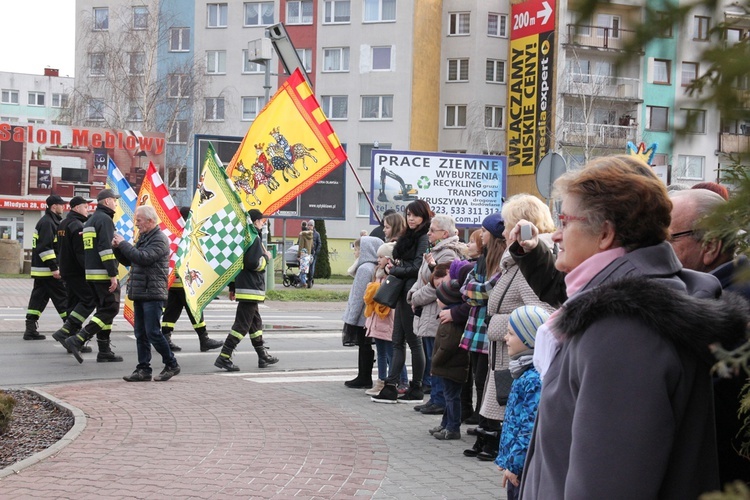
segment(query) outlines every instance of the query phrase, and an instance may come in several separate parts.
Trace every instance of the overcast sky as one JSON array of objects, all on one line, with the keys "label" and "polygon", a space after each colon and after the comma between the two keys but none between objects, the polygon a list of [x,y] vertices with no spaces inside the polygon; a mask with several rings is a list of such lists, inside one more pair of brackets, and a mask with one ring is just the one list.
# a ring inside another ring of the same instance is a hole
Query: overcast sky
[{"label": "overcast sky", "polygon": [[0,48],[0,71],[42,75],[46,67],[58,68],[61,76],[74,76],[75,21],[75,0],[1,0],[0,5]]}]

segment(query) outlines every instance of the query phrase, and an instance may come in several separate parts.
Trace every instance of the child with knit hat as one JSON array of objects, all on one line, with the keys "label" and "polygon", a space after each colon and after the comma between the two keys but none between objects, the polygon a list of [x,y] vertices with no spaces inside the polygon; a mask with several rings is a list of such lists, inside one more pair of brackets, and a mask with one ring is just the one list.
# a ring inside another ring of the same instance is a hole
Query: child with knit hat
[{"label": "child with knit hat", "polygon": [[516,309],[510,314],[508,332],[505,337],[510,363],[509,367],[513,378],[500,439],[499,451],[495,463],[503,473],[502,486],[507,488],[507,499],[514,500],[519,497],[520,484],[523,467],[529,445],[541,393],[541,380],[532,362],[537,329],[549,318],[550,314],[539,306],[523,306]]}]

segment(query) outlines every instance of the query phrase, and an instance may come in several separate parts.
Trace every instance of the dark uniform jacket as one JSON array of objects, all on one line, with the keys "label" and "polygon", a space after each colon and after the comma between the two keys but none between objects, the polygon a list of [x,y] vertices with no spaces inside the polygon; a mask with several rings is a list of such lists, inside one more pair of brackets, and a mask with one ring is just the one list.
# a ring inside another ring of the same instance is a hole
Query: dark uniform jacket
[{"label": "dark uniform jacket", "polygon": [[243,268],[235,279],[235,282],[229,285],[230,290],[235,292],[235,300],[240,301],[261,302],[265,300],[265,269],[267,264],[260,237],[255,227],[251,225],[248,230],[255,235],[255,239],[243,256]]},{"label": "dark uniform jacket", "polygon": [[88,217],[71,210],[59,225],[57,232],[57,237],[59,245],[59,260],[61,276],[79,276],[83,277],[85,274],[85,263],[82,233],[84,224],[87,221]]},{"label": "dark uniform jacket", "polygon": [[122,241],[114,251],[117,258],[123,265],[130,266],[130,274],[128,282],[128,298],[135,301],[166,301],[168,296],[168,283],[170,250],[168,237],[162,231],[158,226],[151,230],[140,235],[135,245]]},{"label": "dark uniform jacket", "polygon": [[58,270],[57,254],[59,249],[57,234],[57,230],[61,220],[60,216],[52,212],[48,208],[45,213],[35,226],[32,245],[31,276],[35,278],[43,278],[52,277],[54,271]]},{"label": "dark uniform jacket", "polygon": [[113,219],[115,211],[99,203],[94,214],[85,222],[83,230],[83,242],[85,253],[85,273],[87,281],[102,282],[118,275],[118,264],[113,252],[111,245],[115,230]]}]

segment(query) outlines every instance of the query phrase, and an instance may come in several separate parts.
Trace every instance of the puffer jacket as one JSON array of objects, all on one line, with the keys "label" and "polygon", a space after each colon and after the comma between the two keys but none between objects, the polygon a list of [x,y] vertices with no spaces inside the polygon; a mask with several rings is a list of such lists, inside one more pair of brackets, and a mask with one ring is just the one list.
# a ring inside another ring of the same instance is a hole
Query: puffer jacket
[{"label": "puffer jacket", "polygon": [[88,217],[71,210],[59,226],[57,231],[58,241],[60,246],[59,257],[60,272],[62,277],[75,276],[85,276],[85,263],[82,233],[83,227]]},{"label": "puffer jacket", "polygon": [[541,391],[541,381],[539,373],[530,365],[520,376],[513,381],[508,399],[507,408],[500,438],[499,451],[495,461],[496,465],[517,475],[521,475],[538,407]]},{"label": "puffer jacket", "polygon": [[123,265],[130,266],[130,276],[128,282],[128,298],[135,301],[166,301],[168,296],[168,283],[170,250],[168,238],[158,226],[151,230],[140,235],[135,245],[125,241],[121,242],[114,250],[114,254]]},{"label": "puffer jacket", "polygon": [[347,305],[342,318],[345,323],[356,326],[364,327],[365,323],[364,308],[365,308],[364,297],[368,285],[372,280],[377,264],[377,250],[384,242],[378,238],[366,236],[360,238],[360,253],[357,267],[348,300]]},{"label": "puffer jacket", "polygon": [[[436,299],[436,291],[430,282],[432,272],[426,260],[423,259],[416,281],[407,294],[407,302],[413,306],[422,308],[421,316],[414,315],[414,330],[417,336],[424,337],[435,337],[439,323],[437,316],[439,310]],[[434,258],[436,264],[451,262],[455,259],[460,257],[464,245],[459,241],[458,236],[452,236],[436,243],[430,251]]]},{"label": "puffer jacket", "polygon": [[59,251],[59,242],[57,236],[57,230],[62,218],[48,208],[45,213],[37,223],[35,227],[32,243],[31,276],[35,278],[51,278],[54,271],[58,271],[57,255]]},{"label": "puffer jacket", "polygon": [[98,282],[110,281],[110,278],[118,276],[118,265],[111,244],[115,230],[113,219],[115,212],[100,203],[84,225],[83,232],[83,240],[85,255],[85,266],[86,280]]}]

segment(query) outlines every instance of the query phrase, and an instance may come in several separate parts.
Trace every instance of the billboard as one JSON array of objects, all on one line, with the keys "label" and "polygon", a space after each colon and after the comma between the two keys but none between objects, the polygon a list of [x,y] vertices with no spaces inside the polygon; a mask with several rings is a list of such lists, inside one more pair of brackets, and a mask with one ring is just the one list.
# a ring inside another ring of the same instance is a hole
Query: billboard
[{"label": "billboard", "polygon": [[553,124],[552,108],[553,104],[554,44],[554,34],[556,21],[555,8],[555,0],[527,0],[512,3],[508,88],[508,105],[507,148],[509,175],[534,174],[536,166],[550,148],[550,131]]},{"label": "billboard", "polygon": [[[478,226],[486,216],[500,210],[506,191],[507,158],[502,156],[472,155],[413,151],[372,150],[371,184],[370,194],[377,213],[381,215],[386,209],[392,208],[402,213],[410,202],[419,199],[427,201],[435,214],[449,214],[460,226]],[[370,224],[377,224],[375,217],[371,215]]]},{"label": "billboard", "polygon": [[137,191],[151,161],[163,173],[166,141],[163,133],[83,127],[24,125],[0,122],[0,170],[3,174],[0,178],[0,196],[37,197],[42,200],[52,192],[64,197],[81,196],[92,199],[104,188],[107,177],[109,158],[114,161],[133,188]]}]

